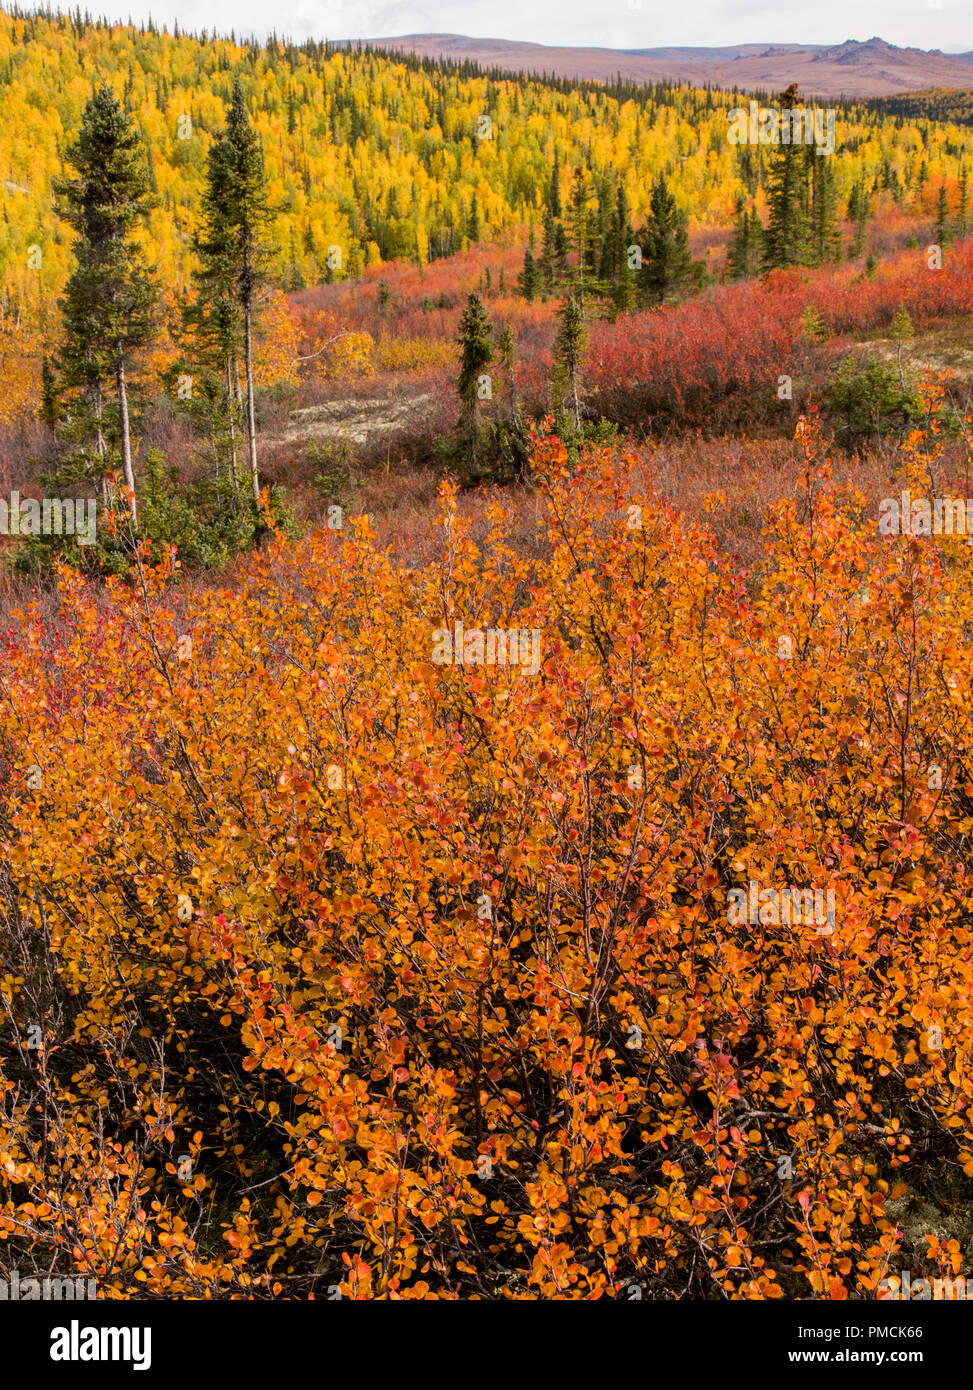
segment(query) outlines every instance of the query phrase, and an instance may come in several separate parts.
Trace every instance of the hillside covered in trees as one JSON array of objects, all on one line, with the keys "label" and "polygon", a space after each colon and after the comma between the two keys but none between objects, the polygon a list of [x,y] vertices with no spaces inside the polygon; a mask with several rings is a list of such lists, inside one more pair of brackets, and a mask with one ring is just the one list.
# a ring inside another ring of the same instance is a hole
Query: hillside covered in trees
[{"label": "hillside covered in trees", "polygon": [[[597,363],[618,364],[659,327],[638,317],[724,281],[869,258],[924,241],[962,240],[969,226],[969,132],[963,127],[903,118],[866,105],[841,108],[839,137],[828,152],[730,138],[744,98],[714,91],[517,79],[463,65],[319,44],[265,44],[94,23],[85,15],[22,14],[0,13],[0,91],[11,118],[0,140],[3,211],[0,268],[0,420],[42,419],[58,442],[43,441],[30,472],[69,482],[105,474],[114,459],[131,491],[137,450],[157,539],[178,535],[200,559],[216,560],[255,532],[236,518],[226,534],[189,544],[190,524],[168,475],[186,472],[192,449],[163,422],[160,401],[170,401],[209,462],[197,502],[222,515],[246,436],[247,470],[260,494],[254,439],[285,392],[302,392],[293,405],[315,407],[314,383],[381,368],[421,397],[424,371],[455,361],[459,312],[469,293],[499,300],[495,347],[479,348],[482,370],[492,361],[498,373],[494,405],[462,402],[459,450],[472,446],[479,477],[481,416],[493,435],[486,452],[498,477],[524,468],[527,423],[570,398],[575,425],[613,400],[609,423],[625,423],[653,391],[638,373],[609,385]],[[68,198],[92,89],[110,96],[118,140],[131,142],[133,201],[114,243],[144,322],[127,321],[121,336],[85,315],[99,293],[113,293],[111,272],[88,284],[64,321],[60,298],[73,275],[86,214]],[[243,273],[217,246],[224,183],[214,161],[231,124],[252,145],[247,229],[250,287],[241,299],[216,283]],[[410,268],[431,278],[408,328],[391,289]],[[85,423],[64,395],[82,387],[89,412],[95,396],[97,465],[77,454]],[[669,405],[700,398],[691,344]],[[91,373],[82,362],[88,321],[114,364]],[[491,247],[477,283],[463,283],[463,263]],[[803,111],[796,89],[779,97],[785,110]],[[793,334],[793,323],[760,338],[764,344]],[[601,400],[585,403],[585,371]],[[735,356],[751,357],[753,334]]]},{"label": "hillside covered in trees", "polygon": [[[663,86],[621,88],[492,78],[417,59],[307,45],[236,43],[211,36],[182,36],[93,23],[79,16],[61,18],[0,12],[0,97],[8,118],[0,135],[0,189],[3,193],[4,235],[0,244],[0,288],[7,310],[42,309],[67,278],[70,242],[51,214],[51,190],[94,83],[108,83],[148,146],[150,185],[156,201],[148,220],[148,240],[161,275],[177,294],[187,284],[192,210],[201,195],[208,144],[223,122],[234,80],[241,85],[266,157],[275,275],[291,288],[336,275],[356,276],[368,263],[398,258],[428,261],[488,236],[541,223],[554,157],[558,155],[566,203],[573,169],[589,169],[603,217],[610,217],[620,188],[633,217],[647,215],[653,180],[662,173],[693,226],[723,225],[731,218],[738,196],[760,196],[769,157],[767,146],[736,146],[727,141],[728,113],[740,100],[726,93]],[[833,163],[836,195],[842,206],[860,181],[908,203],[931,198],[941,180],[954,185],[970,141],[967,131],[929,119],[890,121],[880,108],[852,105],[840,110],[841,137]],[[328,265],[331,246],[340,248],[341,265]]]}]

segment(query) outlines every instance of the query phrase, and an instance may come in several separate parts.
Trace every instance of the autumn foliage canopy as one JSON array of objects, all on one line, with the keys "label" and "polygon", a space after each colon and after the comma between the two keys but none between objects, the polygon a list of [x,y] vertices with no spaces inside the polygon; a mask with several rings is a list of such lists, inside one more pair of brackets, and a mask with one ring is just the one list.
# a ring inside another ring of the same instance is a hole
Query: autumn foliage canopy
[{"label": "autumn foliage canopy", "polygon": [[[971,1135],[973,730],[970,725],[973,552],[962,539],[879,535],[876,518],[831,484],[826,447],[812,417],[798,425],[806,486],[767,516],[763,566],[745,575],[719,554],[711,532],[633,489],[632,459],[589,447],[571,466],[557,438],[537,437],[532,466],[544,517],[535,558],[513,547],[504,502],[475,536],[444,484],[440,556],[425,569],[397,567],[362,522],[261,550],[235,590],[173,591],[165,567],[110,584],[107,599],[64,572],[57,633],[31,614],[7,640],[0,703],[2,878],[0,882],[0,1240],[60,1271],[95,1276],[103,1297],[625,1298],[634,1284],[648,1297],[866,1298],[900,1261],[900,1231],[885,1205],[931,1172],[968,1202],[973,1168]],[[432,632],[455,624],[540,631],[541,670],[433,663]],[[834,931],[769,922],[730,924],[728,894],[751,883],[835,891]],[[935,428],[909,441],[911,486],[927,493],[942,451]]]}]

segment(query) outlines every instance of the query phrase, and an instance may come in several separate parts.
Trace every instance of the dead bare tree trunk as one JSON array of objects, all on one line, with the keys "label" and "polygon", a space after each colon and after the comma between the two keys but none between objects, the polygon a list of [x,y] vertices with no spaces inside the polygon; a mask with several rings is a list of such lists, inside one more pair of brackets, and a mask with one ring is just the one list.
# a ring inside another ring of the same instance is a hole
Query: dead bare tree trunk
[{"label": "dead bare tree trunk", "polygon": [[122,463],[126,485],[130,490],[130,513],[133,527],[137,527],[137,508],[135,492],[135,479],[132,461],[129,418],[124,363],[124,359],[120,350],[117,371],[117,386],[119,398],[121,425]]},{"label": "dead bare tree trunk", "polygon": [[231,361],[228,356],[226,364],[227,394],[227,402],[229,414],[231,454],[230,461],[231,480],[235,488],[237,482],[235,421],[233,416],[234,402],[233,383],[231,371]]},{"label": "dead bare tree trunk", "polygon": [[247,388],[247,429],[251,476],[255,503],[259,503],[260,490],[257,457],[255,425],[253,375],[251,305],[248,297],[244,306],[245,344],[245,369]]}]

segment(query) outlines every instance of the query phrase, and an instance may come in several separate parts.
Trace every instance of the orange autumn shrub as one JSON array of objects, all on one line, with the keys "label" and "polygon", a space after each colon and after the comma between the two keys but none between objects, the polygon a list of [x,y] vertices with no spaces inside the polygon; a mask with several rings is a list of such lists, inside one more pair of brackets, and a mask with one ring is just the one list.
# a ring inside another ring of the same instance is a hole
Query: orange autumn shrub
[{"label": "orange autumn shrub", "polygon": [[[902,1233],[886,1205],[914,1192],[969,1203],[973,1176],[971,903],[973,551],[960,538],[880,535],[877,518],[832,484],[821,432],[810,418],[798,429],[804,488],[767,513],[763,566],[745,575],[719,554],[712,532],[633,489],[633,460],[590,448],[572,465],[557,438],[537,438],[532,468],[546,511],[546,546],[530,561],[510,544],[511,515],[499,501],[477,540],[443,484],[439,557],[425,568],[398,568],[363,521],[261,551],[235,590],[174,591],[165,568],[111,584],[106,604],[66,572],[57,627],[30,615],[6,643],[0,722],[2,798],[0,1236],[13,1256],[97,1278],[103,1297],[600,1298],[863,1298],[902,1263]],[[752,921],[732,909],[752,888],[832,893],[833,915],[796,924],[763,907]],[[477,631],[523,631],[522,664],[477,664]],[[943,444],[933,429],[910,440],[911,491],[937,475]],[[459,622],[464,663],[445,662]]]}]

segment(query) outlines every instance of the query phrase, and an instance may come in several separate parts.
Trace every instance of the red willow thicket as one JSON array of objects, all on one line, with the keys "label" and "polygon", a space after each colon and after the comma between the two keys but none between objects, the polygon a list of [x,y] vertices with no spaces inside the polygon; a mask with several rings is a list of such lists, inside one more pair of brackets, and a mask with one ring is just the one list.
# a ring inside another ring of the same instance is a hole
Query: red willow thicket
[{"label": "red willow thicket", "polygon": [[[741,398],[760,393],[769,413],[776,406],[779,375],[820,375],[836,346],[809,340],[802,326],[803,311],[812,307],[831,336],[886,331],[898,307],[906,307],[917,329],[973,311],[973,239],[946,249],[943,269],[929,270],[925,244],[893,255],[867,275],[860,264],[773,272],[763,278],[714,286],[700,296],[654,310],[641,310],[607,318],[599,301],[590,299],[589,346],[584,376],[589,409],[626,426],[641,426],[654,414],[692,426],[728,424],[738,412]],[[517,343],[516,383],[526,410],[541,413],[550,406],[550,379],[558,297],[528,304],[513,293],[519,250],[479,248],[423,269],[401,264],[369,270],[366,280],[353,287],[338,285],[300,292],[289,300],[310,352],[330,334],[368,332],[374,339],[455,340],[461,308],[469,291],[480,286],[489,267],[493,286],[484,299],[497,328],[510,325]],[[448,394],[448,365],[414,372]],[[385,279],[391,294],[384,312],[378,301],[378,281]],[[506,293],[497,293],[500,265],[504,267]]]},{"label": "red willow thicket", "polygon": [[829,333],[836,335],[886,330],[899,306],[906,308],[917,328],[973,311],[973,240],[946,249],[943,269],[928,269],[925,248],[908,250],[878,267],[870,278],[853,265],[837,269],[776,271],[761,279],[717,287],[702,297],[659,310],[622,316],[614,322],[592,323],[586,380],[593,409],[621,423],[634,425],[657,413],[699,424],[719,421],[721,404],[742,393],[764,392],[768,408],[777,400],[778,376],[821,365],[833,350],[805,339],[801,320],[805,308],[816,309]]}]

